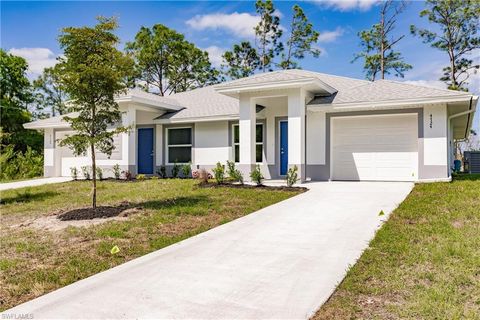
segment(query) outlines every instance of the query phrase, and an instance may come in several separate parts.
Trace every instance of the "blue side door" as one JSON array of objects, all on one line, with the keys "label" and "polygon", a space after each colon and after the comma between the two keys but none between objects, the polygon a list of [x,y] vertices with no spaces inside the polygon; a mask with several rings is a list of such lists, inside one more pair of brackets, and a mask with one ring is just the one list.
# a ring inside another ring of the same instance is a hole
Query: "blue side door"
[{"label": "blue side door", "polygon": [[153,128],[139,128],[138,131],[138,174],[153,174],[154,150],[153,151],[154,141]]},{"label": "blue side door", "polygon": [[281,121],[280,124],[280,175],[286,175],[288,170],[288,122],[286,121]]}]

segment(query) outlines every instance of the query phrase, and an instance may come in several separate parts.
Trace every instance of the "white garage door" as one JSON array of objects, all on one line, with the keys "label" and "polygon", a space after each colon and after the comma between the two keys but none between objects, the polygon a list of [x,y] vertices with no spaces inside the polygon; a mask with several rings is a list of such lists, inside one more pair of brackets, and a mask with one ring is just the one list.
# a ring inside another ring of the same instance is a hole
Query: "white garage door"
[{"label": "white garage door", "polygon": [[367,180],[390,181],[412,181],[417,180],[418,172],[418,127],[416,114],[402,115],[362,116],[332,118],[331,141],[332,180]]}]

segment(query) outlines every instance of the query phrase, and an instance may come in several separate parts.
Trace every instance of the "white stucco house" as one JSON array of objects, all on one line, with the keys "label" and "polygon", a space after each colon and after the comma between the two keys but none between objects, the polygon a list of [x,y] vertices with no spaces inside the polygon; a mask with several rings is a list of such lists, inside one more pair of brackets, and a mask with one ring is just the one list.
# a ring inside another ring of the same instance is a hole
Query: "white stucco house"
[{"label": "white stucco house", "polygon": [[[246,178],[254,165],[259,164],[266,179],[279,179],[285,175],[289,167],[297,164],[301,180],[370,180],[393,181],[433,181],[450,180],[454,157],[452,140],[465,138],[472,125],[478,97],[469,93],[431,88],[384,80],[374,82],[300,70],[286,70],[266,73],[207,87],[163,97],[133,89],[117,99],[122,113],[122,124],[134,127],[129,134],[120,134],[115,140],[116,149],[110,158],[101,154],[97,155],[98,165],[107,170],[116,164],[135,174],[153,174],[163,164],[170,170],[174,162],[191,163],[192,169],[203,168],[211,169],[217,162],[236,161]],[[89,165],[89,157],[74,157],[70,149],[58,147],[58,140],[72,132],[61,116],[24,124],[26,128],[44,130],[45,144],[44,156],[45,176],[70,176],[70,168]]]}]

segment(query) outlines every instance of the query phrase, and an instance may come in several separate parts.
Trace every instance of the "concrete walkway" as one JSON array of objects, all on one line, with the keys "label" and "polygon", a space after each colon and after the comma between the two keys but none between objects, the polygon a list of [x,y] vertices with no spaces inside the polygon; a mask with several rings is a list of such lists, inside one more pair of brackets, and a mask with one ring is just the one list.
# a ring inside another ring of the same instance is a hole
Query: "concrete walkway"
[{"label": "concrete walkway", "polygon": [[3,191],[11,189],[16,189],[20,188],[38,186],[48,184],[65,182],[73,180],[72,178],[68,177],[53,177],[49,178],[41,178],[29,180],[20,181],[5,183],[1,183],[0,186],[0,191]]},{"label": "concrete walkway", "polygon": [[[319,182],[306,184],[310,191],[173,245],[68,286],[7,311],[6,314],[31,314],[35,318],[92,318],[233,319],[307,319],[324,303],[344,276],[348,266],[354,264],[384,219],[406,197],[413,187],[413,183],[335,182]],[[381,209],[385,212],[385,216],[378,216]]]}]

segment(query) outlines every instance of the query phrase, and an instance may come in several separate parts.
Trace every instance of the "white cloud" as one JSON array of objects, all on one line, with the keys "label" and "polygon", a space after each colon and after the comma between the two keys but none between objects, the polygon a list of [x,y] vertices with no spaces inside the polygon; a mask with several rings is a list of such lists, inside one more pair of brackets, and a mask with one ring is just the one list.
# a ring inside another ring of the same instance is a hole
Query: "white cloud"
[{"label": "white cloud", "polygon": [[323,7],[336,9],[341,11],[345,11],[354,10],[358,9],[362,11],[366,11],[380,1],[378,0],[314,0],[315,3]]},{"label": "white cloud", "polygon": [[202,15],[197,15],[185,22],[186,24],[196,30],[202,30],[211,29],[216,30],[221,29],[225,29],[237,36],[244,37],[254,37],[254,28],[257,24],[259,20],[259,17],[248,13],[241,13],[235,12],[230,14],[218,13]]},{"label": "white cloud", "polygon": [[55,54],[51,50],[47,48],[13,48],[8,51],[11,54],[22,57],[28,62],[30,76],[40,75],[45,68],[54,66],[57,62]]},{"label": "white cloud", "polygon": [[208,53],[210,61],[215,67],[220,67],[223,61],[223,59],[222,55],[224,54],[225,50],[225,49],[215,46],[209,46],[209,47],[202,49]]},{"label": "white cloud", "polygon": [[332,31],[321,31],[318,40],[318,42],[332,42],[336,40],[338,38],[343,35],[344,31],[345,30],[340,27],[338,27],[334,30]]}]

